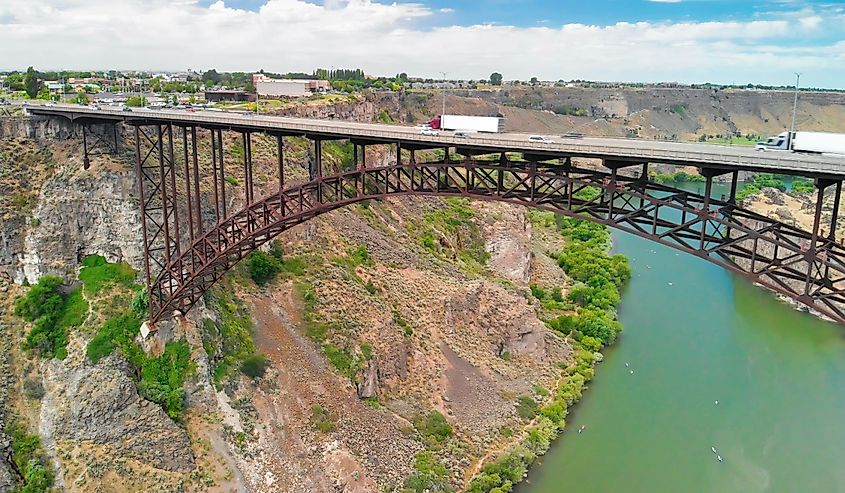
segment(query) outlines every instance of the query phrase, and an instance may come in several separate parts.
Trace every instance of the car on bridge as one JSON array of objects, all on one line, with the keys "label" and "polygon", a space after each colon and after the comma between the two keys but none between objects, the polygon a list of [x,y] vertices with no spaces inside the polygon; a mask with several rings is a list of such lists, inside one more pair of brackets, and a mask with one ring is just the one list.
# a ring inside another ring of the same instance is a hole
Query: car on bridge
[{"label": "car on bridge", "polygon": [[550,144],[554,142],[549,138],[545,136],[539,135],[532,135],[527,138],[531,142]]},{"label": "car on bridge", "polygon": [[419,133],[420,135],[433,136],[437,136],[441,133],[440,132],[434,129],[430,128],[422,128]]}]

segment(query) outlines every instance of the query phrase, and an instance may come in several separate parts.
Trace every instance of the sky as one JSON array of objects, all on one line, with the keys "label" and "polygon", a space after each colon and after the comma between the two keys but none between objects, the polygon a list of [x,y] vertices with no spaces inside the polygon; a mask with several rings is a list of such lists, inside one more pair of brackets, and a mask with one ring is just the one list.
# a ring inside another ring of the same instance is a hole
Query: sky
[{"label": "sky", "polygon": [[792,85],[799,71],[803,87],[845,88],[845,1],[777,0],[245,0],[1,0],[0,5],[0,70],[24,69],[31,64],[38,69],[101,69],[254,71],[260,69],[275,72],[310,72],[316,68],[363,68],[368,74],[389,75],[405,72],[411,76],[458,79],[485,79],[496,70],[507,79],[575,80]]}]

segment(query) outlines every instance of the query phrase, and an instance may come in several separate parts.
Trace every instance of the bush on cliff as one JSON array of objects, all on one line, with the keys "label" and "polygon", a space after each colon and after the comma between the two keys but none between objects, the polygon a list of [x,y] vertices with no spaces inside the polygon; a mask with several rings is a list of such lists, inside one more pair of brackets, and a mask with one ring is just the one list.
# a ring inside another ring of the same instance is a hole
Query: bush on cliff
[{"label": "bush on cliff", "polygon": [[24,342],[24,348],[36,351],[41,357],[64,359],[67,355],[67,335],[68,329],[81,325],[88,311],[88,304],[82,296],[81,289],[77,288],[66,295],[62,290],[63,278],[53,276],[45,276],[24,295],[16,300],[14,313],[25,320],[34,323]]},{"label": "bush on cliff", "polygon": [[51,491],[54,481],[53,473],[38,434],[29,434],[23,423],[19,421],[10,421],[5,430],[10,439],[11,452],[8,458],[22,477],[23,484],[20,488],[11,490],[23,493],[39,493]]}]

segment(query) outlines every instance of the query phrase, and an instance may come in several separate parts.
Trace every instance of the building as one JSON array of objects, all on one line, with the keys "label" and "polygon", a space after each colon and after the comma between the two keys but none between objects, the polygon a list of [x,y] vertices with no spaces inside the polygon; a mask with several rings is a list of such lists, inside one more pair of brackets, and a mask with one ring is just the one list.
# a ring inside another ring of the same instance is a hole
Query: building
[{"label": "building", "polygon": [[73,92],[80,93],[96,93],[101,91],[102,87],[98,84],[86,82],[84,79],[74,79],[70,78],[64,84],[60,81],[46,81],[45,84],[51,94],[56,94]]},{"label": "building", "polygon": [[327,92],[330,88],[330,83],[326,80],[288,79],[273,79],[268,77],[263,74],[253,74],[253,84],[259,97],[302,97],[311,95],[316,93]]},{"label": "building", "polygon": [[212,91],[205,91],[204,95],[206,102],[240,102],[255,101],[255,95],[245,91],[231,90],[216,90]]}]

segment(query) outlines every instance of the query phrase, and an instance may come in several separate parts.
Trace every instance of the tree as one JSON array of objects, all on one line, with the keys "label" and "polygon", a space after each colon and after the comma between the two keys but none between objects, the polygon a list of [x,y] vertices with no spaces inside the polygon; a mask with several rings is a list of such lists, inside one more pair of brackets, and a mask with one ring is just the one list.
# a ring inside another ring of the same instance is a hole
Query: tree
[{"label": "tree", "polygon": [[502,78],[503,78],[502,74],[498,73],[499,72],[495,72],[491,74],[490,79],[490,84],[496,86],[501,86],[502,84]]},{"label": "tree", "polygon": [[203,74],[202,79],[205,82],[211,82],[213,86],[219,84],[222,79],[219,73],[214,69],[210,69]]},{"label": "tree", "polygon": [[538,84],[539,82],[537,77],[532,77],[530,80],[531,85],[534,86]]},{"label": "tree", "polygon": [[24,89],[29,98],[33,99],[37,97],[40,90],[42,84],[38,77],[38,74],[31,65],[27,70],[23,80]]}]

